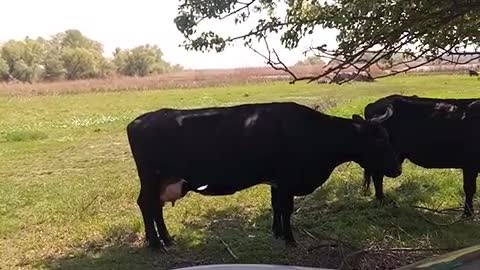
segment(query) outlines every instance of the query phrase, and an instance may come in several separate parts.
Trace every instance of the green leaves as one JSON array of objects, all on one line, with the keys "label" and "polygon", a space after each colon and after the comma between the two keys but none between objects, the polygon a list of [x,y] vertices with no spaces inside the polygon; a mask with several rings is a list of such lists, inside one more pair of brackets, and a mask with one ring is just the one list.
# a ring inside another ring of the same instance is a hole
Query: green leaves
[{"label": "green leaves", "polygon": [[[458,54],[466,51],[480,53],[480,1],[464,0],[418,0],[408,1],[386,0],[334,0],[330,1],[308,0],[260,0],[249,2],[229,0],[211,0],[207,1],[192,0],[184,2],[179,8],[179,15],[174,22],[185,37],[184,46],[190,50],[206,51],[213,49],[221,52],[226,45],[240,39],[247,40],[246,45],[253,39],[259,39],[273,33],[281,33],[280,42],[287,48],[295,48],[304,37],[315,34],[314,30],[318,28],[339,30],[337,37],[338,45],[336,49],[326,49],[316,52],[332,58],[340,57],[345,60],[342,67],[350,67],[365,54],[374,51],[379,53],[370,59],[363,70],[378,62],[388,63],[394,55],[408,53],[410,59],[422,59],[426,63],[450,54]],[[252,23],[252,29],[244,33],[237,33],[233,36],[222,36],[210,29],[198,33],[198,27],[206,19],[222,21],[233,15],[237,15],[233,23]],[[249,16],[253,13],[257,13],[254,19]]]},{"label": "green leaves", "polygon": [[211,31],[208,32],[203,32],[199,37],[195,39],[190,41],[190,43],[185,43],[185,47],[188,49],[192,49],[206,51],[216,50],[218,52],[222,52],[226,45],[226,43],[225,39],[224,39],[217,34]]}]

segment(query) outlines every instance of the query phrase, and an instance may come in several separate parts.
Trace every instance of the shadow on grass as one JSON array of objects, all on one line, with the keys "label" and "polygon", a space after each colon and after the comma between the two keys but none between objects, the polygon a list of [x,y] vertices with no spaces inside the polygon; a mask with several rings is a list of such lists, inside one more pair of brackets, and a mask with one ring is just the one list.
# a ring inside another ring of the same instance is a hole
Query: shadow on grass
[{"label": "shadow on grass", "polygon": [[[293,249],[285,247],[283,240],[276,240],[270,233],[271,212],[269,207],[255,210],[254,215],[241,205],[219,209],[211,209],[204,214],[182,225],[180,230],[176,235],[176,244],[169,249],[169,255],[159,251],[151,251],[143,247],[143,230],[138,232],[131,228],[116,228],[98,241],[85,244],[69,254],[58,257],[52,257],[39,262],[40,266],[50,269],[169,269],[197,265],[228,263],[261,263],[321,267],[337,269],[391,269],[408,264],[433,254],[444,253],[446,249],[456,249],[478,243],[480,236],[480,225],[472,221],[461,222],[448,226],[438,226],[428,220],[433,219],[441,224],[451,222],[452,216],[424,212],[404,205],[429,201],[429,192],[434,192],[436,185],[425,185],[421,182],[404,182],[393,192],[401,194],[400,207],[378,205],[373,199],[363,195],[358,185],[346,182],[334,181],[313,194],[296,200],[296,212],[292,219],[295,236],[299,246]],[[238,260],[227,251],[226,246],[233,251]]]},{"label": "shadow on grass", "polygon": [[[282,239],[274,239],[270,232],[271,213],[269,208],[264,209],[252,219],[240,206],[217,210],[213,209],[194,221],[184,225],[184,229],[175,235],[175,245],[169,248],[170,253],[166,254],[162,251],[153,251],[143,247],[143,232],[137,232],[128,228],[123,228],[112,230],[101,240],[84,244],[73,252],[65,256],[48,258],[39,264],[47,269],[169,269],[197,265],[225,263],[266,263],[292,265],[298,264],[312,266],[320,265],[332,267],[338,264],[339,252],[327,245],[316,250],[308,250],[316,244],[314,240],[304,235],[296,230],[295,234],[299,248],[286,248]],[[227,251],[227,247],[232,250],[234,256]],[[318,254],[322,249],[324,254]]]}]

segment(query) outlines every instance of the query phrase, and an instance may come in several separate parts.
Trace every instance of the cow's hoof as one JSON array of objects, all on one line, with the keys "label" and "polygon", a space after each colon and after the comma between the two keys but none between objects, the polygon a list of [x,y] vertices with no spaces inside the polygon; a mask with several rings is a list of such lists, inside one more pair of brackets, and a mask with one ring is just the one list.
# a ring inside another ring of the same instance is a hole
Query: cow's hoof
[{"label": "cow's hoof", "polygon": [[383,206],[389,205],[391,202],[390,200],[384,197],[380,198],[376,197],[375,200],[376,201],[378,205]]},{"label": "cow's hoof", "polygon": [[272,232],[275,239],[283,239],[284,236],[282,231],[280,230],[273,230]]},{"label": "cow's hoof", "polygon": [[169,236],[164,239],[163,240],[164,243],[166,247],[168,247],[172,246],[175,242],[175,241],[174,237]]},{"label": "cow's hoof", "polygon": [[463,219],[467,219],[473,217],[473,213],[470,211],[465,211],[462,215],[461,219],[462,218]]},{"label": "cow's hoof", "polygon": [[383,198],[377,198],[375,199],[376,203],[375,204],[381,207],[389,207],[398,208],[399,206],[397,202],[393,199],[389,197],[385,196],[381,197]]},{"label": "cow's hoof", "polygon": [[168,250],[166,246],[163,241],[164,240],[162,240],[155,242],[149,242],[147,243],[147,247],[153,252],[157,252],[162,251],[167,254],[168,254]]},{"label": "cow's hoof", "polygon": [[275,239],[279,239],[278,238],[282,239],[284,235],[281,226],[277,226],[279,225],[275,226],[272,226],[272,229],[271,230],[273,235]]},{"label": "cow's hoof", "polygon": [[149,249],[154,250],[158,250],[162,248],[163,244],[158,240],[147,240],[146,243],[146,245]]},{"label": "cow's hoof", "polygon": [[160,246],[161,250],[167,254],[168,254],[168,250],[167,246],[163,240],[161,240],[161,244]]}]

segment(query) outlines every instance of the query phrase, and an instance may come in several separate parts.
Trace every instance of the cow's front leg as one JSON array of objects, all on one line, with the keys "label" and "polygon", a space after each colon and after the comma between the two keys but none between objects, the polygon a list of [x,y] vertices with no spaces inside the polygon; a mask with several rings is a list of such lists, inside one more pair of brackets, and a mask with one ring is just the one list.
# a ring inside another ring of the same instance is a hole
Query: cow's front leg
[{"label": "cow's front leg", "polygon": [[166,226],[164,221],[163,212],[163,205],[160,203],[155,204],[158,205],[157,209],[155,212],[155,221],[159,236],[159,237],[164,243],[167,247],[172,245],[173,243],[173,239],[169,234]]},{"label": "cow's front leg", "polygon": [[375,195],[376,199],[380,202],[382,202],[384,201],[383,184],[383,175],[380,173],[374,173],[372,175],[375,191]]},{"label": "cow's front leg", "polygon": [[160,248],[161,246],[155,227],[154,221],[156,208],[155,205],[157,193],[156,193],[154,188],[146,185],[142,185],[139,196],[137,200],[137,204],[138,204],[141,211],[144,223],[145,231],[145,235],[146,241],[151,248]]}]

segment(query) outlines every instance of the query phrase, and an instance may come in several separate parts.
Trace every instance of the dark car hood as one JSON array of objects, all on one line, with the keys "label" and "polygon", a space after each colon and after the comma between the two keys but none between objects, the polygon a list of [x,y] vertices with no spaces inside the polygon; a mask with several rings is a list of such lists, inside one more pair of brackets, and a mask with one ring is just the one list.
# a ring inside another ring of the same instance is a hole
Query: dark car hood
[{"label": "dark car hood", "polygon": [[480,245],[476,245],[470,247],[458,250],[441,255],[419,261],[419,262],[398,268],[397,270],[462,270],[476,270],[480,269]]}]

